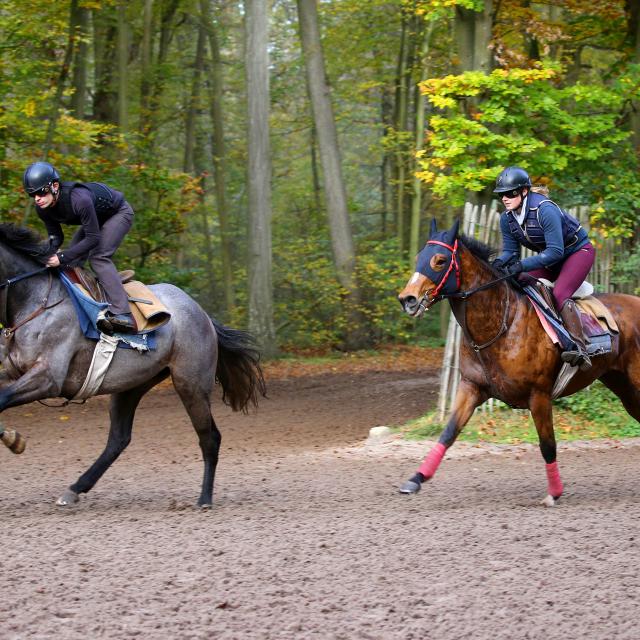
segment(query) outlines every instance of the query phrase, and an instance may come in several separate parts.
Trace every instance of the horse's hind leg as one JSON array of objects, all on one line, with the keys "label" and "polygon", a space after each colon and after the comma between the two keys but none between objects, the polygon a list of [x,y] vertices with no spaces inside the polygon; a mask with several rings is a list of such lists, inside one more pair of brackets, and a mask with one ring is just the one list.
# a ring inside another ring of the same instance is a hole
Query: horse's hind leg
[{"label": "horse's hind leg", "polygon": [[104,450],[90,468],[78,478],[76,482],[70,486],[55,503],[61,506],[65,506],[77,502],[80,493],[86,493],[91,489],[129,444],[131,437],[134,415],[141,398],[154,386],[167,377],[169,371],[163,371],[151,380],[135,388],[111,395],[110,420],[110,429],[106,446]]},{"label": "horse's hind leg", "polygon": [[446,451],[455,441],[462,429],[470,419],[476,407],[486,400],[487,396],[478,386],[467,380],[462,379],[459,384],[452,411],[446,426],[437,443],[428,454],[413,477],[402,485],[399,490],[402,494],[411,494],[416,493],[420,490],[422,482],[429,479],[434,475],[442,460]]},{"label": "horse's hind leg", "polygon": [[557,449],[553,424],[552,402],[548,395],[539,393],[533,393],[529,401],[529,406],[538,434],[540,450],[546,464],[546,470],[548,490],[548,494],[541,503],[547,506],[553,506],[555,502],[563,494],[563,486],[560,476],[557,463]]},{"label": "horse's hind leg", "polygon": [[221,435],[211,413],[209,391],[201,384],[202,380],[195,383],[195,379],[187,380],[174,373],[172,377],[175,388],[183,403],[198,437],[204,463],[204,472],[200,496],[197,505],[203,508],[209,508],[212,504],[213,488],[221,441]]}]

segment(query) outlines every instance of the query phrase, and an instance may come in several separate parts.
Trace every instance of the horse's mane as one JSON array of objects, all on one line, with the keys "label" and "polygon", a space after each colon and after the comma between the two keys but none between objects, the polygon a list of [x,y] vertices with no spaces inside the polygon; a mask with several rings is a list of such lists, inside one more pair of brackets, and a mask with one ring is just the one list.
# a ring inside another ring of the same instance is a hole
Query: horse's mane
[{"label": "horse's mane", "polygon": [[486,264],[492,271],[496,277],[500,277],[505,274],[494,269],[490,262],[491,256],[494,256],[499,253],[497,249],[474,238],[461,234],[459,237],[462,244],[477,258]]},{"label": "horse's mane", "polygon": [[465,235],[460,235],[460,239],[462,243],[473,255],[484,262],[489,263],[490,255],[494,255],[498,252],[495,248],[476,239]]},{"label": "horse's mane", "polygon": [[27,228],[7,223],[0,223],[0,242],[32,258],[40,264],[45,264],[48,257],[51,253],[49,242],[44,242],[38,234]]}]

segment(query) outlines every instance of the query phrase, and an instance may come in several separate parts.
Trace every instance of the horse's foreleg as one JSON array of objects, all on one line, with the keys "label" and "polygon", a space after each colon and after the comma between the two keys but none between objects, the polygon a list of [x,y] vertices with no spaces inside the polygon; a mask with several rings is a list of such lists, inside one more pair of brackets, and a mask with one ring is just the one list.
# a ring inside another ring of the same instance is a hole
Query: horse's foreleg
[{"label": "horse's foreleg", "polygon": [[530,398],[529,407],[538,433],[540,449],[546,464],[546,470],[548,490],[548,494],[541,503],[547,506],[553,506],[563,492],[563,485],[561,480],[557,463],[557,449],[553,424],[552,403],[550,397],[545,394],[535,393]]},{"label": "horse's foreleg", "polygon": [[65,506],[77,502],[80,493],[87,493],[92,488],[128,445],[130,441],[135,411],[142,396],[159,381],[167,375],[158,376],[151,381],[133,389],[112,395],[110,413],[110,429],[106,446],[104,450],[90,468],[80,476],[76,483],[70,486],[56,502],[60,506]]},{"label": "horse's foreleg", "polygon": [[473,414],[476,407],[486,400],[487,396],[478,386],[468,380],[462,379],[459,384],[454,402],[453,409],[446,426],[440,437],[438,442],[427,455],[414,476],[400,487],[400,492],[406,494],[418,493],[423,482],[433,477],[443,458],[447,449],[453,444],[461,431]]}]

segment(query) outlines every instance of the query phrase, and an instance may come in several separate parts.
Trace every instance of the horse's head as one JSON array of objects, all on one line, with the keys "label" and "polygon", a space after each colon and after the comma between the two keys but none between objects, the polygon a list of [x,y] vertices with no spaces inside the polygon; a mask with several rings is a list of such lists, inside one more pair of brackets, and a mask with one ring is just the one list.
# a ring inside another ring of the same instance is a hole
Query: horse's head
[{"label": "horse's head", "polygon": [[439,300],[441,295],[454,293],[460,289],[460,266],[458,256],[458,235],[459,221],[458,219],[448,231],[438,231],[435,220],[432,220],[430,235],[426,245],[418,254],[416,260],[416,269],[413,275],[398,297],[403,308],[410,316],[419,316]]}]

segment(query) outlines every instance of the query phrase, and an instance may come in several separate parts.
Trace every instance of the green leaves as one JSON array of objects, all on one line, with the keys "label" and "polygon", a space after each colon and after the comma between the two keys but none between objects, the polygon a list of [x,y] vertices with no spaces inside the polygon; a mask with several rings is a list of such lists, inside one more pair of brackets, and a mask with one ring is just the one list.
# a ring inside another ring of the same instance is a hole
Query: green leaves
[{"label": "green leaves", "polygon": [[534,180],[562,188],[566,185],[571,187],[572,204],[593,204],[595,199],[601,211],[594,221],[624,234],[630,231],[636,214],[625,204],[616,199],[613,184],[625,184],[634,195],[638,190],[629,179],[637,170],[637,160],[629,145],[630,131],[620,126],[621,114],[626,103],[638,94],[637,70],[633,67],[612,86],[589,84],[561,85],[562,77],[558,69],[548,66],[532,69],[498,69],[487,75],[477,72],[429,80],[420,87],[438,112],[430,120],[426,148],[420,157],[421,170],[418,175],[431,186],[436,195],[455,205],[463,204],[466,191],[480,192],[487,189],[503,167],[515,163],[528,170]]}]

